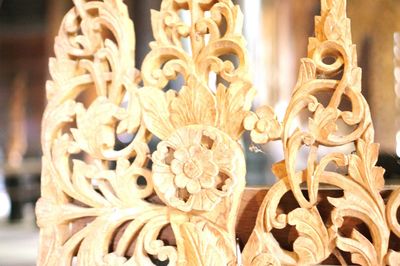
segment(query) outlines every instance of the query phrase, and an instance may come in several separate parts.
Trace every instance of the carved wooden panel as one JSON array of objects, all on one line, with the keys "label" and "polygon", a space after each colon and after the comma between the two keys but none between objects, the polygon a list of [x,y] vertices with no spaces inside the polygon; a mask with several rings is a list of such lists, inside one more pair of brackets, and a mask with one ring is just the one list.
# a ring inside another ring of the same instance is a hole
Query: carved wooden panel
[{"label": "carved wooden panel", "polygon": [[[65,17],[55,43],[55,58],[50,59],[50,72],[53,79],[47,83],[48,104],[43,119],[43,153],[42,197],[38,202],[36,210],[41,233],[40,265],[70,265],[75,255],[79,265],[146,265],[168,260],[169,264],[210,265],[232,265],[236,263],[235,223],[241,195],[245,185],[245,164],[243,152],[238,141],[244,129],[242,122],[251,105],[253,90],[249,81],[244,43],[241,33],[242,15],[238,7],[227,0],[215,1],[208,0],[198,1],[167,0],[162,3],[161,10],[152,12],[152,21],[155,40],[151,45],[151,51],[145,59],[140,74],[134,68],[135,39],[132,22],[129,18],[126,7],[121,0],[88,1],[75,0],[75,6]],[[133,138],[123,149],[117,149],[117,136],[123,133],[133,134]],[[179,92],[168,89],[168,81],[176,79],[179,74],[183,83]],[[160,140],[156,150],[151,155],[148,143],[153,135]],[[78,231],[71,230],[70,225],[84,219],[86,226]],[[161,239],[164,231],[173,232],[168,244]],[[188,12],[190,21],[182,21],[181,12]],[[144,87],[138,86],[142,78]]]},{"label": "carved wooden panel", "polygon": [[[357,57],[355,45],[351,41],[350,21],[346,16],[346,1],[338,0],[321,0],[321,16],[315,18],[315,37],[309,39],[308,57],[301,60],[298,81],[294,89],[284,120],[281,125],[277,123],[272,112],[264,106],[254,114],[252,112],[245,120],[245,127],[250,130],[253,141],[257,143],[265,143],[280,130],[284,153],[284,160],[275,164],[272,170],[280,180],[271,187],[260,208],[255,227],[243,252],[244,265],[288,265],[319,264],[333,254],[341,264],[346,264],[343,253],[351,253],[351,263],[363,265],[400,265],[400,253],[389,249],[389,239],[391,229],[399,238],[398,223],[396,215],[399,205],[399,191],[393,193],[386,206],[380,194],[384,184],[383,169],[375,166],[377,160],[379,145],[374,142],[374,132],[368,105],[361,93],[361,70],[357,65]],[[319,210],[321,199],[318,192],[324,184],[343,189],[343,196],[327,198],[332,209],[327,217],[322,217]],[[291,226],[298,237],[293,241],[292,251],[283,249],[274,236],[274,231]],[[299,207],[285,212],[278,204],[286,193],[292,193]],[[307,151],[306,169],[301,169],[298,164],[300,150],[305,147]],[[341,152],[341,147],[354,143],[354,152],[347,154]],[[367,226],[370,235],[363,235],[357,228],[360,224]],[[345,232],[341,229],[350,222],[354,222],[353,230]],[[351,110],[343,109],[342,104],[345,100],[351,103]],[[300,127],[297,120],[309,118],[305,127]],[[321,97],[323,93],[330,95],[328,103],[322,102]],[[307,186],[307,193],[303,193],[301,186]],[[320,153],[323,149],[328,147],[328,152]]]},{"label": "carved wooden panel", "polygon": [[[298,81],[283,123],[279,122],[270,106],[263,107],[254,112],[249,111],[254,94],[248,70],[244,39],[241,32],[243,18],[240,9],[229,0],[164,0],[159,11],[153,11],[151,17],[155,41],[139,72],[134,68],[135,37],[132,23],[122,0],[74,0],[75,6],[65,17],[55,41],[55,58],[50,59],[51,80],[47,84],[48,104],[44,114],[42,128],[43,165],[42,178],[42,196],[37,205],[36,211],[41,233],[39,265],[71,265],[74,261],[81,265],[151,265],[166,260],[171,265],[237,265],[242,255],[236,250],[235,229],[246,174],[244,154],[239,141],[244,129],[249,130],[253,142],[261,144],[274,140],[282,140],[285,159],[274,165],[273,171],[280,180],[270,189],[261,205],[254,230],[243,251],[243,264],[248,265],[291,265],[320,263],[333,253],[344,263],[340,250],[351,253],[353,262],[365,265],[396,265],[400,260],[399,253],[388,248],[391,229],[400,238],[400,228],[396,215],[400,202],[400,190],[392,194],[386,206],[379,192],[383,187],[383,169],[375,166],[379,146],[373,142],[373,128],[367,103],[361,94],[361,69],[357,67],[357,57],[351,40],[350,23],[345,14],[345,0],[322,0],[322,15],[316,19],[316,37],[310,39],[309,58],[302,59]],[[318,209],[320,202],[318,191],[323,183],[343,189],[343,196],[327,198],[332,209],[329,217],[322,217]],[[293,226],[298,235],[293,244],[293,251],[283,249],[274,237],[274,230]],[[349,236],[340,230],[349,217],[354,217],[369,227],[370,237],[353,230]],[[345,154],[335,151],[319,156],[321,146],[335,148],[354,142],[355,153]],[[299,207],[286,212],[278,207],[282,197],[291,192]],[[298,169],[298,152],[304,146],[308,148],[307,169]],[[325,105],[319,101],[318,93],[330,93],[330,101]],[[308,127],[300,129],[295,122],[308,116]],[[341,110],[341,102],[345,99],[351,102],[351,110]],[[121,143],[118,139],[122,134],[133,136],[129,143]],[[150,150],[149,141],[159,139],[156,151]],[[173,81],[181,85],[178,91],[172,90],[169,85]],[[345,133],[337,129],[343,125],[347,127]],[[309,193],[302,193],[303,184]]]}]

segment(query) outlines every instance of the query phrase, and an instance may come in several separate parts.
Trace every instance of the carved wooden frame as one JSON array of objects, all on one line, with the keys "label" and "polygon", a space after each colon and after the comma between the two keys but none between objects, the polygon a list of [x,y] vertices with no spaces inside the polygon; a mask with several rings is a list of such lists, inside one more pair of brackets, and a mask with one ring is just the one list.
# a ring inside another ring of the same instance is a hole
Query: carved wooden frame
[{"label": "carved wooden frame", "polygon": [[[240,9],[229,0],[164,0],[159,11],[152,11],[152,25],[155,39],[139,73],[134,67],[135,35],[126,7],[121,0],[74,0],[75,7],[65,16],[55,43],[55,58],[50,59],[51,80],[46,85],[48,104],[43,117],[42,132],[43,161],[42,180],[42,196],[37,204],[36,213],[41,232],[38,265],[70,265],[74,259],[81,265],[147,265],[166,260],[172,265],[236,265],[242,255],[244,265],[282,265],[319,264],[333,253],[342,265],[346,263],[340,251],[351,253],[351,262],[363,265],[399,265],[400,253],[389,248],[390,233],[400,237],[400,226],[396,216],[400,203],[400,189],[393,192],[386,205],[380,194],[384,184],[383,169],[375,166],[379,146],[373,142],[373,128],[368,105],[361,93],[361,70],[357,65],[356,49],[352,42],[345,0],[321,0],[322,15],[316,18],[316,36],[310,39],[308,58],[302,59],[299,76],[283,123],[278,121],[272,109],[267,106],[251,113],[250,108],[255,94],[250,79],[244,41],[241,31],[243,18]],[[285,160],[273,165],[273,172],[280,180],[271,187],[260,207],[254,230],[241,255],[236,249],[235,228],[246,175],[243,151],[238,141],[245,129],[249,131],[253,142],[262,144],[272,140],[282,140]],[[343,189],[343,196],[327,198],[332,208],[329,217],[322,217],[318,209],[321,183]],[[293,244],[293,251],[283,250],[274,236],[273,229],[282,229],[293,225],[298,235]],[[348,236],[340,230],[349,217],[357,218],[369,228],[371,239],[354,229]],[[339,147],[354,142],[355,153],[330,152],[319,159],[318,152],[322,146]],[[282,197],[291,192],[299,205],[286,213],[278,207]],[[298,170],[296,166],[298,151],[304,146],[308,147],[307,168]],[[116,149],[117,135],[129,133],[134,138],[121,149]],[[168,82],[179,77],[183,84],[178,92],[168,89]],[[325,107],[318,99],[318,92],[330,93],[332,99]],[[309,117],[307,129],[299,129],[296,124],[296,117]],[[352,110],[340,110],[340,103],[345,98],[351,102]],[[160,140],[155,151],[150,151],[149,142],[154,136]],[[179,14],[182,9],[190,13],[190,22],[184,22]],[[352,129],[343,135],[337,130],[340,123]],[[306,197],[301,189],[302,184],[307,187]],[[325,62],[329,56],[334,62]],[[86,226],[76,227],[77,222]]]}]

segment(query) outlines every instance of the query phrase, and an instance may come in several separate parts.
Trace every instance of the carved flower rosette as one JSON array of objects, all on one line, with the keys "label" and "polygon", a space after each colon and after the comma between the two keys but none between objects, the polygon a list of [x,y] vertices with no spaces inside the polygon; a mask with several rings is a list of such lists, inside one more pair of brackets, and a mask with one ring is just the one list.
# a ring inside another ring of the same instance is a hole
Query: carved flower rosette
[{"label": "carved flower rosette", "polygon": [[153,180],[157,193],[165,203],[184,212],[189,212],[193,210],[200,211],[210,211],[226,197],[231,195],[234,189],[238,184],[244,182],[238,180],[238,174],[244,171],[236,168],[244,166],[243,161],[240,155],[240,147],[229,136],[215,128],[197,125],[195,126],[190,126],[179,129],[168,139],[159,143],[157,151],[153,153]]},{"label": "carved flower rosette", "polygon": [[[391,195],[386,205],[380,193],[383,187],[383,169],[376,166],[379,145],[373,142],[373,127],[368,106],[361,93],[361,70],[358,66],[355,46],[351,43],[350,25],[344,0],[321,0],[321,16],[316,18],[316,35],[310,40],[307,58],[301,60],[299,77],[283,121],[279,122],[271,107],[264,106],[253,112],[249,111],[254,94],[248,71],[244,40],[241,32],[243,19],[240,9],[229,0],[163,0],[160,11],[152,11],[151,16],[154,38],[140,71],[135,70],[135,42],[134,27],[122,0],[74,0],[74,7],[65,16],[55,41],[55,56],[49,63],[51,78],[46,87],[48,103],[43,118],[42,131],[43,164],[41,197],[37,203],[36,214],[41,233],[39,265],[148,265],[166,261],[171,265],[236,265],[240,254],[236,254],[235,225],[246,174],[244,155],[239,140],[245,128],[254,143],[261,144],[281,139],[285,158],[273,166],[272,171],[279,180],[269,190],[260,208],[254,229],[243,251],[243,265],[317,265],[333,255],[340,264],[346,265],[345,253],[350,253],[352,263],[364,265],[398,265],[400,253],[391,249],[389,238],[400,237],[400,227],[397,215],[400,204],[400,188]],[[282,247],[275,236],[276,230],[294,230],[291,249]],[[337,187],[344,193],[321,199],[321,185]],[[281,206],[282,197],[291,196],[299,205],[294,209],[288,210]],[[298,167],[301,150],[306,150],[306,167]],[[328,217],[322,216],[319,210],[323,204],[330,209]],[[341,152],[346,145],[353,146],[354,152]],[[328,102],[322,100],[321,94],[328,95]],[[300,128],[298,121],[307,118]],[[354,225],[346,232],[350,220]]]},{"label": "carved flower rosette", "polygon": [[[245,165],[243,152],[238,140],[243,130],[243,120],[251,104],[253,90],[248,78],[246,57],[241,33],[242,19],[240,9],[229,1],[166,0],[162,2],[161,11],[152,11],[152,22],[155,41],[151,43],[151,51],[145,59],[140,73],[135,68],[135,34],[126,7],[121,0],[75,0],[75,6],[65,16],[55,43],[55,58],[50,59],[50,72],[53,79],[47,83],[48,104],[43,119],[43,154],[42,196],[37,205],[36,211],[41,233],[41,246],[39,258],[40,265],[71,265],[75,259],[79,265],[151,265],[160,261],[167,261],[171,265],[230,265],[236,262],[235,222],[240,199],[245,183]],[[150,152],[150,139],[159,141],[156,151]],[[169,88],[168,83],[181,79],[176,91]],[[181,13],[185,13],[190,22],[183,20]],[[126,144],[118,139],[129,138]],[[214,82],[208,78],[215,74]]]},{"label": "carved flower rosette", "polygon": [[[160,12],[152,11],[153,31],[155,40],[151,45],[151,52],[146,56],[142,68],[144,86],[139,93],[144,123],[150,132],[161,140],[152,156],[152,177],[155,191],[159,197],[171,210],[171,224],[177,241],[178,251],[196,243],[189,234],[193,234],[198,231],[188,230],[189,220],[201,222],[213,229],[214,239],[223,239],[222,244],[218,244],[216,250],[221,254],[222,264],[232,264],[235,260],[235,225],[239,202],[245,183],[245,162],[243,152],[238,142],[243,130],[243,120],[250,107],[253,94],[253,90],[248,78],[247,59],[243,46],[243,38],[241,34],[242,21],[240,9],[229,1],[163,1]],[[167,88],[171,81],[179,83],[177,91]],[[190,22],[186,22],[180,12],[190,17]],[[207,252],[198,254],[203,258],[208,258]],[[206,241],[204,234],[195,237]],[[205,263],[194,260],[189,263]]]}]

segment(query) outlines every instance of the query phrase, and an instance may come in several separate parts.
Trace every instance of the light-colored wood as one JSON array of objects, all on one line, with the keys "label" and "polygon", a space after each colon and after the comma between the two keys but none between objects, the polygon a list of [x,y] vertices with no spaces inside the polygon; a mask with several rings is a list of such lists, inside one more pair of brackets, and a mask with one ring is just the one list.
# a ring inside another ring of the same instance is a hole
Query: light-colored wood
[{"label": "light-colored wood", "polygon": [[[351,262],[363,265],[400,265],[400,253],[389,248],[389,240],[391,228],[398,236],[399,228],[396,213],[400,203],[399,191],[394,192],[386,206],[380,194],[384,184],[383,169],[375,166],[378,155],[379,145],[373,142],[374,134],[369,108],[361,93],[361,70],[357,65],[356,49],[351,40],[350,21],[346,16],[346,0],[321,0],[321,16],[315,18],[315,37],[309,39],[308,58],[302,59],[297,83],[294,90],[282,125],[278,125],[269,113],[265,118],[257,113],[259,121],[253,113],[246,120],[251,122],[252,138],[255,143],[265,143],[269,140],[270,128],[277,132],[282,128],[282,140],[284,152],[284,161],[274,164],[273,171],[280,180],[270,188],[260,208],[255,227],[244,249],[243,260],[245,265],[298,265],[319,264],[333,253],[341,263],[346,264],[342,252],[351,253]],[[332,208],[328,216],[322,216],[319,207],[320,201],[318,194],[321,184],[327,184],[343,189],[345,195],[327,198]],[[298,236],[293,243],[293,252],[283,248],[274,236],[274,229],[282,229],[293,226]],[[348,234],[343,233],[343,228],[348,222],[348,217],[355,218],[368,227],[370,237],[355,228]],[[286,212],[278,207],[282,198],[286,193],[292,193],[298,204],[297,208]],[[307,168],[298,169],[298,153],[304,146],[307,150]],[[334,148],[354,143],[355,152],[345,154]],[[309,117],[307,128],[299,128],[296,120],[303,116]],[[330,101],[325,105],[319,101],[319,96],[322,92],[331,94]],[[341,104],[345,99],[351,102],[352,110],[341,110]],[[332,147],[327,154],[320,154],[321,147]],[[262,127],[265,131],[259,130],[258,124],[264,120],[267,126]],[[307,193],[301,190],[301,184],[307,185]]]},{"label": "light-colored wood", "polygon": [[[344,265],[347,257],[340,252],[350,253],[352,262],[364,265],[398,265],[400,254],[388,245],[391,231],[400,238],[400,226],[396,217],[400,202],[400,190],[393,191],[386,206],[383,195],[383,169],[375,166],[379,145],[373,142],[373,129],[368,106],[361,93],[361,69],[357,67],[356,49],[351,40],[350,23],[346,16],[346,0],[322,0],[322,15],[316,18],[316,37],[310,39],[309,58],[302,59],[298,81],[283,123],[279,122],[272,109],[267,106],[253,112],[249,111],[254,94],[248,70],[244,41],[241,31],[243,19],[239,8],[229,0],[164,0],[159,11],[153,11],[151,17],[155,41],[150,44],[151,50],[144,60],[140,73],[134,68],[135,38],[132,24],[122,0],[87,1],[74,0],[75,7],[65,16],[55,43],[55,58],[50,59],[51,80],[47,84],[48,104],[44,114],[42,128],[43,165],[42,174],[42,196],[37,204],[36,212],[41,232],[38,265],[70,265],[74,261],[81,265],[153,265],[157,260],[168,261],[170,265],[236,265],[240,255],[236,251],[236,235],[241,225],[250,230],[243,208],[251,209],[246,202],[263,201],[250,207],[259,208],[252,235],[240,239],[247,242],[243,252],[244,265],[287,265],[318,264],[334,256]],[[249,131],[253,141],[259,145],[272,140],[283,140],[284,160],[275,164],[272,170],[280,180],[266,192],[257,190],[255,195],[244,194],[246,169],[243,150],[238,142],[245,129]],[[304,147],[308,148],[307,169],[298,169],[298,151]],[[329,93],[332,99],[325,106],[317,100],[320,92]],[[354,145],[355,153],[345,154],[334,149],[349,144]],[[309,117],[307,128],[297,128],[297,118]],[[338,188],[334,193],[321,196],[325,184]],[[124,145],[117,140],[123,134],[131,135],[133,139]],[[352,110],[341,110],[341,102],[345,99],[351,102]],[[155,151],[150,151],[150,139],[160,140]],[[326,155],[318,154],[323,145],[334,150]],[[169,88],[171,80],[181,85],[178,92]],[[360,224],[366,225],[366,230],[358,229]],[[292,204],[284,205],[288,199]]]},{"label": "light-colored wood", "polygon": [[[160,11],[152,11],[153,32],[155,39],[142,67],[143,89],[137,85],[140,80],[134,68],[135,35],[126,7],[121,0],[88,1],[74,0],[75,7],[65,16],[55,43],[55,58],[50,59],[50,72],[53,79],[47,83],[48,104],[43,117],[43,154],[42,196],[37,205],[36,212],[41,232],[39,265],[70,265],[75,256],[79,265],[152,265],[155,259],[181,265],[236,265],[236,248],[235,227],[240,198],[245,186],[245,163],[243,151],[238,142],[243,130],[243,120],[250,107],[254,91],[249,80],[242,28],[242,14],[238,7],[228,0],[214,1],[163,1]],[[116,137],[123,133],[134,134],[133,140],[122,149],[116,150]],[[178,92],[166,88],[168,81],[176,79],[179,74],[184,83]],[[148,144],[152,135],[161,140],[151,155]],[[172,232],[173,240],[168,243],[160,239],[164,231]],[[97,97],[90,103],[84,95],[93,95],[94,91]],[[85,228],[73,227],[80,221],[85,221]],[[189,17],[190,21],[183,22],[182,17]],[[152,171],[148,163],[152,160]],[[181,10],[188,12],[182,16]]]},{"label": "light-colored wood", "polygon": [[[236,227],[236,237],[241,245],[246,244],[251,234],[256,221],[257,214],[265,196],[268,192],[268,188],[256,187],[246,187],[241,198]],[[321,187],[319,194],[319,210],[322,217],[327,217],[330,213],[332,208],[327,199],[329,197],[340,197],[342,194],[342,190],[334,187]],[[282,230],[277,230],[274,235],[276,239],[282,247],[290,248],[293,242],[296,238],[297,234],[292,228],[288,227]],[[361,225],[357,219],[350,219],[343,224],[342,231],[345,232],[349,232],[355,228],[358,228],[362,234],[368,234],[368,228],[359,226]],[[288,194],[280,200],[280,209],[287,210],[297,208],[298,205],[293,196]],[[174,245],[175,243],[175,239],[172,230],[165,230],[160,233],[160,239]],[[381,192],[382,197],[386,201],[390,195],[399,186],[386,186]],[[332,255],[320,264],[324,265],[334,265],[338,264],[338,260]],[[73,223],[74,230],[80,230],[86,225],[87,221],[79,220]],[[400,250],[400,242],[393,238],[390,242],[390,246],[395,250]],[[115,239],[114,244],[118,243],[120,235],[117,235]],[[306,187],[301,189],[306,192]],[[397,217],[400,218],[400,212]]]},{"label": "light-colored wood", "polygon": [[[152,156],[153,162],[152,176],[156,193],[168,207],[171,225],[176,239],[178,255],[178,263],[193,265],[218,265],[235,264],[235,224],[239,202],[245,183],[245,165],[243,152],[237,142],[243,130],[242,122],[246,112],[250,107],[253,93],[247,70],[247,60],[244,49],[244,41],[241,34],[242,20],[240,9],[229,1],[163,1],[160,12],[152,11],[152,22],[155,42],[151,43],[151,51],[144,60],[142,71],[144,86],[140,93],[144,121],[149,131],[162,140],[158,145],[157,150]],[[175,80],[179,74],[184,83],[178,93],[172,90],[162,91],[169,80]],[[191,23],[182,22],[178,10],[187,10]],[[222,58],[230,55],[236,57],[238,66],[236,69],[233,62]],[[213,74],[226,82],[217,84],[209,77]]]}]

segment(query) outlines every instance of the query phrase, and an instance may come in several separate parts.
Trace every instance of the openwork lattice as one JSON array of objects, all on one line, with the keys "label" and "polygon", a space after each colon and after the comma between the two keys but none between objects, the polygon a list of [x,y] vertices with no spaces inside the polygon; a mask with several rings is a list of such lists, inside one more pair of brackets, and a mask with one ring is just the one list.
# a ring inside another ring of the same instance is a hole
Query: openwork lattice
[{"label": "openwork lattice", "polygon": [[[249,110],[255,93],[250,81],[242,28],[242,12],[229,0],[164,0],[159,11],[153,11],[151,15],[154,38],[140,71],[135,70],[135,34],[126,7],[121,0],[74,0],[75,7],[65,16],[55,43],[55,58],[50,59],[51,80],[47,84],[48,105],[44,113],[42,141],[43,149],[42,196],[37,205],[37,219],[42,232],[38,265],[70,265],[75,261],[80,265],[151,265],[166,261],[171,265],[236,265],[242,256],[244,265],[285,265],[318,264],[333,254],[345,265],[344,253],[351,253],[351,262],[363,265],[399,265],[400,253],[388,248],[391,231],[400,238],[400,226],[396,217],[400,202],[400,190],[393,193],[386,205],[380,194],[384,184],[383,169],[375,166],[379,146],[373,142],[373,129],[368,106],[361,93],[361,69],[357,67],[356,49],[351,41],[350,22],[346,15],[346,0],[322,0],[322,15],[316,18],[316,37],[310,39],[308,58],[301,60],[299,77],[283,122],[279,122],[270,106],[262,107],[253,113]],[[244,130],[249,130],[253,143],[264,144],[272,140],[282,140],[285,160],[275,164],[272,171],[280,180],[271,187],[261,206],[253,232],[241,255],[236,251],[235,228],[241,196],[245,188],[245,159],[239,140]],[[321,183],[343,189],[343,196],[327,198],[332,209],[329,217],[322,217],[319,211]],[[297,235],[292,251],[284,250],[274,236],[274,229],[282,229],[293,225]],[[348,235],[340,230],[349,217],[355,218],[367,226],[371,236],[364,235],[355,229]],[[279,207],[282,196],[291,192],[298,204],[297,208],[284,213]],[[297,163],[299,151],[304,147],[308,148],[307,167],[299,170]],[[345,154],[333,148],[353,144],[355,153]],[[321,93],[329,94],[329,103],[323,103],[319,98]],[[169,88],[171,80],[180,85],[178,92]],[[298,127],[298,121],[308,117],[307,127]],[[151,151],[149,142],[158,140],[157,150]],[[348,110],[343,110],[342,101],[348,101],[352,107]],[[331,147],[325,155],[320,154],[321,147]],[[307,187],[307,196],[302,191],[302,185]]]}]

